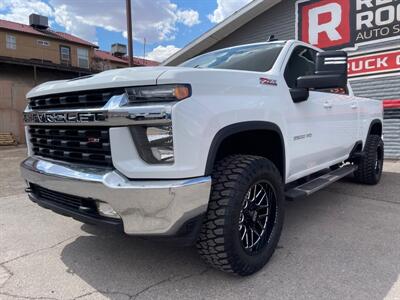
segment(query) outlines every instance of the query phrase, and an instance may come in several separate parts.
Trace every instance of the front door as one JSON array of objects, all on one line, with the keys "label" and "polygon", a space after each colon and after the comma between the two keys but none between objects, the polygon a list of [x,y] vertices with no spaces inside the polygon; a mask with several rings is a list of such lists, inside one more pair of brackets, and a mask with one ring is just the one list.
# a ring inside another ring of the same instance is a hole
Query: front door
[{"label": "front door", "polygon": [[[342,139],[343,130],[344,125],[343,121],[347,118],[350,120],[351,116],[347,114],[348,110],[344,111],[342,103],[338,103],[338,95],[324,91],[310,91],[310,95],[308,100],[300,103],[295,103],[291,101],[288,103],[286,111],[288,131],[288,151],[289,162],[288,181],[297,180],[305,175],[319,170],[337,162],[338,160],[343,159],[344,151],[343,145],[349,142],[351,138]],[[315,71],[315,60],[317,51],[304,46],[297,46],[294,49],[287,63],[285,71],[285,79],[289,88],[296,87],[296,82],[298,77],[306,75],[313,75]],[[352,136],[356,130],[356,128],[347,128],[347,135]],[[291,99],[289,94],[288,98]]]}]

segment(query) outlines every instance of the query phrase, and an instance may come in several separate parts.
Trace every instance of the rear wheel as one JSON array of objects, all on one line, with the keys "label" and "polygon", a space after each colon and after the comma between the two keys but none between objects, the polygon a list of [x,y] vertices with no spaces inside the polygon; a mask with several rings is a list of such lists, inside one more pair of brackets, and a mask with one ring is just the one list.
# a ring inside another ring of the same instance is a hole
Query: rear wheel
[{"label": "rear wheel", "polygon": [[205,261],[220,270],[244,276],[252,274],[261,269],[271,257],[278,243],[282,228],[284,215],[283,201],[284,199],[283,186],[280,173],[272,162],[262,157],[243,155],[234,155],[226,158],[217,163],[212,174],[213,184],[208,210],[197,244],[198,251]]},{"label": "rear wheel", "polygon": [[365,155],[361,159],[358,165],[358,170],[354,173],[356,181],[364,184],[373,185],[377,184],[380,181],[383,169],[384,153],[384,144],[382,138],[378,135],[369,135],[366,142],[364,151]]}]

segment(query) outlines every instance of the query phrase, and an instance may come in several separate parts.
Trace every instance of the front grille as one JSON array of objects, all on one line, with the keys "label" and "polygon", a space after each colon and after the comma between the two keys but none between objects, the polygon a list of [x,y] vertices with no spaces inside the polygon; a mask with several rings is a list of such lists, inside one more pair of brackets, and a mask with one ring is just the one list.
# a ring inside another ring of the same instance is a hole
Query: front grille
[{"label": "front grille", "polygon": [[117,89],[112,89],[89,91],[82,91],[78,92],[48,95],[38,97],[30,98],[29,101],[30,108],[34,110],[47,109],[64,109],[85,108],[102,107],[109,101],[111,97],[117,95],[121,95],[124,93],[124,89],[119,88]]},{"label": "front grille", "polygon": [[30,142],[32,146],[32,150],[35,155],[62,161],[108,167],[112,165],[109,132],[109,127],[88,127],[84,126],[78,127],[54,126],[32,126],[29,128],[30,138]]}]

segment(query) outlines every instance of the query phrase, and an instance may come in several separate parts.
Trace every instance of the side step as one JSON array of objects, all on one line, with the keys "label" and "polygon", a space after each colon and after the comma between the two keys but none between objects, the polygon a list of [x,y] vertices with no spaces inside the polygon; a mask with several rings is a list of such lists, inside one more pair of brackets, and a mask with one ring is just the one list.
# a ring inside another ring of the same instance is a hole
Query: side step
[{"label": "side step", "polygon": [[288,200],[294,200],[308,196],[339,180],[352,173],[357,170],[357,165],[345,165],[345,166],[316,178],[310,181],[298,186],[286,191],[285,195]]}]

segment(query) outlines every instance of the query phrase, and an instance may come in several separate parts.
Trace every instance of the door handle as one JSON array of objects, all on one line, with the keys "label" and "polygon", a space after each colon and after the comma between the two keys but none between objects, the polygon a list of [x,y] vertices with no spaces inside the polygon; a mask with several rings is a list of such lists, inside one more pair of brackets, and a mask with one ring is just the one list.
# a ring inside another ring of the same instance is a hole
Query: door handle
[{"label": "door handle", "polygon": [[323,106],[324,106],[324,108],[328,109],[332,108],[332,103],[330,101],[326,101]]},{"label": "door handle", "polygon": [[352,103],[351,106],[352,109],[357,109],[358,107],[357,103]]}]

